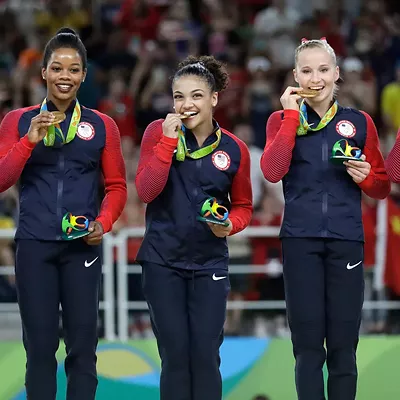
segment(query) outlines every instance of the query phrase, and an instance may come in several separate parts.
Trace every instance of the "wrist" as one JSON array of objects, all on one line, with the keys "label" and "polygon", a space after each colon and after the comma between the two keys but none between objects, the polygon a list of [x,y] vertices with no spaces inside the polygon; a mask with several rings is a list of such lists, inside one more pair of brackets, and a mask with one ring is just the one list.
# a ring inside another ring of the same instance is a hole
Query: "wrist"
[{"label": "wrist", "polygon": [[284,119],[291,118],[296,120],[299,121],[299,118],[300,114],[299,109],[284,109]]},{"label": "wrist", "polygon": [[99,228],[104,235],[104,228],[102,222],[98,220],[95,220],[95,225],[96,223],[99,227]]},{"label": "wrist", "polygon": [[27,136],[28,141],[32,144],[36,145],[39,141],[39,139],[37,138],[31,137],[29,134],[29,133],[25,136]]},{"label": "wrist", "polygon": [[33,148],[39,143],[36,141],[31,140],[31,139],[27,133],[21,140],[26,147],[31,148]]},{"label": "wrist", "polygon": [[178,134],[179,133],[175,132],[172,134],[163,132],[163,136],[167,138],[173,139],[177,139],[178,138]]},{"label": "wrist", "polygon": [[174,138],[167,136],[163,136],[160,141],[159,144],[161,148],[172,155],[177,147],[178,142],[178,138]]}]

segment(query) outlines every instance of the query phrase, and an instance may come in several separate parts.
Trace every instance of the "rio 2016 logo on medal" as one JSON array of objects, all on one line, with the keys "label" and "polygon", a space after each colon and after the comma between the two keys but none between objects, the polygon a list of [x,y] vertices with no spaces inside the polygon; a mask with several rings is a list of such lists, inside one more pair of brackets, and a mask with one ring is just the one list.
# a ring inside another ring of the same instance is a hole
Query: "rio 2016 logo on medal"
[{"label": "rio 2016 logo on medal", "polygon": [[362,151],[360,148],[351,146],[346,139],[342,139],[333,144],[332,151],[330,159],[333,163],[338,164],[338,165],[343,164],[343,161],[353,160],[358,161],[364,161],[361,159]]},{"label": "rio 2016 logo on medal", "polygon": [[201,215],[197,217],[197,220],[205,222],[208,222],[220,225],[227,226],[230,224],[226,221],[229,215],[228,209],[221,205],[219,205],[215,198],[211,197],[204,202],[200,212]]},{"label": "rio 2016 logo on medal", "polygon": [[62,223],[62,233],[63,231],[62,238],[65,240],[73,240],[90,234],[88,230],[89,226],[89,220],[84,216],[75,216],[68,212],[63,216]]}]

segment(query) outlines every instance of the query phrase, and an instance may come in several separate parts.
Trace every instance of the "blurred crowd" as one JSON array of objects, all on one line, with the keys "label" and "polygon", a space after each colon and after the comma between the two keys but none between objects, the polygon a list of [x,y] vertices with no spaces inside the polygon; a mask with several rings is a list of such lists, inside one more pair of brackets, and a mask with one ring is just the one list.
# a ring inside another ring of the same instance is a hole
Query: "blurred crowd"
[{"label": "blurred crowd", "polygon": [[[281,108],[279,99],[286,86],[295,84],[292,75],[295,48],[303,37],[310,39],[324,37],[337,53],[342,77],[338,99],[342,105],[364,110],[372,116],[378,128],[384,155],[392,147],[400,122],[400,5],[398,0],[320,0],[307,2],[296,0],[101,0],[93,1],[51,0],[0,1],[0,121],[10,109],[41,103],[47,93],[40,73],[42,51],[47,40],[62,26],[68,26],[78,31],[87,48],[89,61],[88,75],[79,93],[79,101],[85,106],[98,109],[114,118],[121,132],[123,153],[126,161],[129,196],[125,211],[114,228],[114,235],[122,228],[143,226],[145,206],[139,200],[133,184],[142,134],[151,121],[163,117],[173,109],[169,79],[180,60],[190,54],[211,54],[224,62],[230,74],[230,86],[221,95],[214,115],[220,125],[244,140],[250,148],[255,212],[252,225],[279,227],[284,203],[281,184],[267,184],[261,173],[259,162],[265,142],[265,124],[271,113]],[[400,257],[397,249],[400,244],[400,188],[395,184],[389,200],[378,202],[365,197],[363,201],[366,239],[365,269],[366,273],[366,299],[400,299]],[[272,237],[249,238],[238,236],[228,239],[232,265],[255,265],[260,268],[257,274],[231,274],[232,300],[284,300],[284,293],[279,239]],[[288,334],[284,310],[254,311],[232,310],[227,317],[226,330],[229,335],[253,334],[259,336]],[[363,326],[364,332],[400,332],[399,310],[373,312],[366,310]],[[18,186],[0,194],[0,229],[13,228],[18,214]],[[135,337],[151,335],[148,315],[132,313],[131,336]],[[0,277],[0,301],[16,301],[13,277]],[[0,243],[0,265],[14,265],[13,241],[3,239]],[[141,299],[138,275],[130,280],[130,300]],[[133,264],[140,240],[130,238],[128,248],[128,261]]]}]

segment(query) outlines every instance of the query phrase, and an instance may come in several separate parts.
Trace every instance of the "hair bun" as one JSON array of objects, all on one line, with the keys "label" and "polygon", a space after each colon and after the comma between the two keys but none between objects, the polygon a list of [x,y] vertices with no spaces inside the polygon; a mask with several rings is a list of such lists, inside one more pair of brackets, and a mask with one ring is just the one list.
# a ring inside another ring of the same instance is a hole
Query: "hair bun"
[{"label": "hair bun", "polygon": [[62,27],[64,28],[60,28],[57,32],[56,35],[63,34],[73,34],[71,35],[77,36],[77,34],[73,29],[66,27]]}]

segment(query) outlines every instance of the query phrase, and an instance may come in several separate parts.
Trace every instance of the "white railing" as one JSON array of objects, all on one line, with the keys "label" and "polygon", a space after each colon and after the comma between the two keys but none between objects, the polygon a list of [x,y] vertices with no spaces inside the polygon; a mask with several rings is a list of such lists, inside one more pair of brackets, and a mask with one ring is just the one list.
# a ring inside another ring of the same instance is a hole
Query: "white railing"
[{"label": "white railing", "polygon": [[[141,267],[137,265],[128,265],[128,259],[127,246],[129,238],[143,238],[144,228],[123,229],[116,235],[105,235],[103,243],[103,300],[100,304],[100,309],[104,310],[105,339],[110,340],[117,340],[126,341],[129,337],[129,310],[149,310],[145,301],[129,301],[128,294],[128,274],[141,274]],[[377,258],[377,269],[383,270],[386,241],[382,239],[386,236],[386,202],[381,202],[378,212],[378,219],[377,230],[380,238],[377,242],[376,254]],[[228,309],[250,309],[255,310],[278,309],[286,309],[285,301],[228,301]],[[276,227],[249,227],[237,235],[248,237],[277,237],[280,229]],[[232,265],[229,270],[230,274],[243,274],[266,273],[266,265]],[[400,301],[364,301],[364,309],[400,309]],[[0,312],[13,311],[18,311],[17,304],[0,304]],[[13,238],[14,230],[0,230],[0,238]],[[14,267],[0,267],[0,275],[14,274]],[[114,248],[117,248],[117,260],[114,260]],[[115,261],[117,274],[115,283],[114,268]],[[118,324],[116,324],[116,314],[118,318]],[[382,281],[378,286],[384,285]],[[116,293],[114,287],[116,282]]]},{"label": "white railing", "polygon": [[[137,265],[129,265],[127,261],[127,243],[129,238],[141,238],[144,233],[144,228],[131,228],[122,230],[114,238],[114,244],[117,249],[117,298],[118,320],[118,339],[125,342],[129,337],[129,310],[149,310],[145,301],[129,301],[128,296],[128,274],[141,274],[141,267]],[[249,309],[256,310],[279,309],[285,309],[286,305],[285,301],[228,301],[228,309]],[[237,235],[247,237],[277,237],[279,233],[279,228],[275,227],[249,227]],[[229,267],[229,274],[243,274],[266,273],[266,269],[265,265],[233,265]],[[364,309],[400,309],[400,301],[366,301],[364,303]],[[380,237],[386,236],[386,216],[385,212],[386,202],[383,201],[379,206],[378,215],[380,222],[377,227]],[[376,263],[382,266],[384,262],[385,240],[379,239],[377,243],[376,255],[382,257],[382,260]]]},{"label": "white railing", "polygon": [[[129,265],[127,261],[127,243],[129,238],[134,238],[143,237],[144,232],[144,228],[130,228],[121,230],[114,239],[114,244],[117,249],[118,258],[117,275],[117,297],[118,319],[118,335],[120,340],[125,341],[128,339],[129,321],[128,310],[148,310],[147,303],[143,301],[129,301],[128,296],[128,274],[141,274],[141,267],[136,265]],[[257,301],[259,302],[239,301],[232,301],[228,303],[228,308],[269,309],[285,308],[285,302]],[[279,228],[275,227],[249,227],[237,235],[248,237],[277,237],[279,233]],[[255,273],[265,271],[265,265],[238,265],[230,267],[230,273]]]}]

